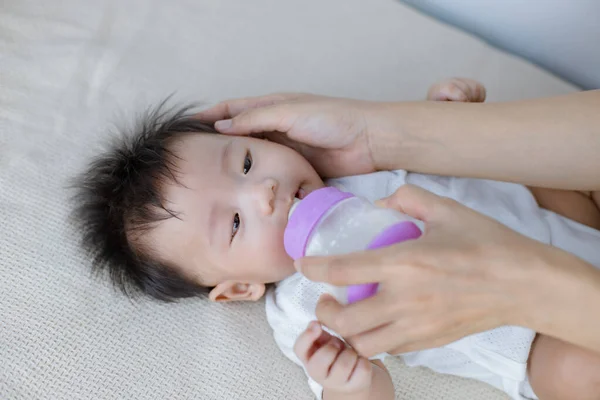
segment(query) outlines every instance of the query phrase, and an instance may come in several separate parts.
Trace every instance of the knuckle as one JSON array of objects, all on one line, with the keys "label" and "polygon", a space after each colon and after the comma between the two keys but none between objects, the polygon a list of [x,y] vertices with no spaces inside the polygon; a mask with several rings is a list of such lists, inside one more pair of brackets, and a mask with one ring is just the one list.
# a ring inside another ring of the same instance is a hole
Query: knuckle
[{"label": "knuckle", "polygon": [[330,360],[337,354],[337,350],[335,346],[331,342],[327,344],[326,344],[322,350],[323,355],[324,359]]},{"label": "knuckle", "polygon": [[359,338],[354,339],[352,343],[353,347],[356,352],[364,357],[370,357],[374,355],[373,349],[368,341],[364,339],[359,337]]},{"label": "knuckle", "polygon": [[339,346],[340,349],[344,349],[345,347],[345,342],[338,338],[339,337],[332,336],[331,342],[337,346]]},{"label": "knuckle", "polygon": [[442,197],[439,201],[435,206],[435,210],[436,212],[445,214],[448,213],[453,213],[456,208],[461,205],[457,201],[451,198],[447,197]]},{"label": "knuckle", "polygon": [[442,333],[442,329],[443,323],[438,321],[429,319],[430,320],[423,321],[415,326],[412,331],[408,333],[407,341],[419,340],[425,340],[437,337],[438,335]]},{"label": "knuckle", "polygon": [[296,355],[301,358],[303,358],[304,354],[304,349],[303,342],[300,337],[295,343],[293,347],[293,350]]},{"label": "knuckle", "polygon": [[232,115],[232,105],[233,101],[229,100],[228,101],[224,101],[218,104],[215,108],[220,108],[224,110],[226,115]]},{"label": "knuckle", "polygon": [[338,334],[343,337],[347,334],[346,330],[345,321],[343,317],[338,314],[332,318],[331,329],[335,331]]},{"label": "knuckle", "polygon": [[253,126],[255,119],[253,110],[248,110],[241,114],[238,118],[234,118],[232,121],[232,127],[242,127]]},{"label": "knuckle", "polygon": [[341,369],[346,370],[350,370],[354,365],[357,358],[357,356],[352,350],[348,349],[344,351],[344,357],[340,356],[336,362]]},{"label": "knuckle", "polygon": [[345,315],[338,313],[332,319],[332,325],[331,329],[335,331],[339,336],[345,337],[349,335],[351,325]]}]

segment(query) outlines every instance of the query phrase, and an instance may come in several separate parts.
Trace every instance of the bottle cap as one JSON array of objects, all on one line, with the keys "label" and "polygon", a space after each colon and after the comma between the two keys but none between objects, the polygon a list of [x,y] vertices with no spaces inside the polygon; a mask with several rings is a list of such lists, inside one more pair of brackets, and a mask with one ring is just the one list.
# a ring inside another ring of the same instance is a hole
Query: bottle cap
[{"label": "bottle cap", "polygon": [[295,201],[290,210],[288,223],[284,232],[284,247],[288,255],[294,260],[304,256],[309,237],[319,221],[328,210],[335,205],[345,199],[353,197],[352,193],[343,192],[334,187],[325,187],[314,191],[301,200]]}]

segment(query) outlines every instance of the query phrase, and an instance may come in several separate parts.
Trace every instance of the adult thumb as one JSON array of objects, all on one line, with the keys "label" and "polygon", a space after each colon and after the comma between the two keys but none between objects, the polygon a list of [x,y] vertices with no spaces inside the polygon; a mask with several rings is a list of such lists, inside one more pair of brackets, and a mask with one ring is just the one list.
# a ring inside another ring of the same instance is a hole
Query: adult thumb
[{"label": "adult thumb", "polygon": [[378,206],[395,209],[411,217],[415,218],[424,222],[428,222],[434,218],[434,213],[438,210],[443,198],[431,192],[414,185],[406,184],[399,188],[391,195],[376,202]]}]

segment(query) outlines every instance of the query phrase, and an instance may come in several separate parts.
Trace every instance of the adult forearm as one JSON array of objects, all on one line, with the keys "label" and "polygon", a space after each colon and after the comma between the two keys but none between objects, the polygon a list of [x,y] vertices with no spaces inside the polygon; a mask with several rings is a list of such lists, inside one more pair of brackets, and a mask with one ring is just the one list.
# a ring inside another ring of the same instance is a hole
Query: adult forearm
[{"label": "adult forearm", "polygon": [[400,168],[418,172],[511,181],[533,186],[563,189],[600,190],[600,90],[578,93],[557,97],[513,102],[485,104],[442,102],[380,103],[374,110],[373,127],[370,142],[373,159],[378,169],[395,169]]}]

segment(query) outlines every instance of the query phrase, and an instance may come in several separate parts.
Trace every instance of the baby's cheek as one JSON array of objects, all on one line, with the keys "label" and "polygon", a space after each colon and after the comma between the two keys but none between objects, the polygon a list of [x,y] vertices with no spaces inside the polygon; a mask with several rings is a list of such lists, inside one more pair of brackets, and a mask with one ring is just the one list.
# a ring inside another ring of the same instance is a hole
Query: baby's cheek
[{"label": "baby's cheek", "polygon": [[263,250],[264,254],[268,259],[266,264],[273,268],[276,268],[278,272],[283,272],[282,267],[286,270],[291,270],[293,273],[293,260],[289,257],[284,248],[283,239],[283,232],[276,231],[271,233],[269,240],[264,243]]},{"label": "baby's cheek", "polygon": [[270,238],[266,244],[265,251],[271,255],[275,259],[279,261],[283,259],[288,260],[286,261],[292,262],[285,250],[283,240],[283,233],[275,232],[271,233]]}]

